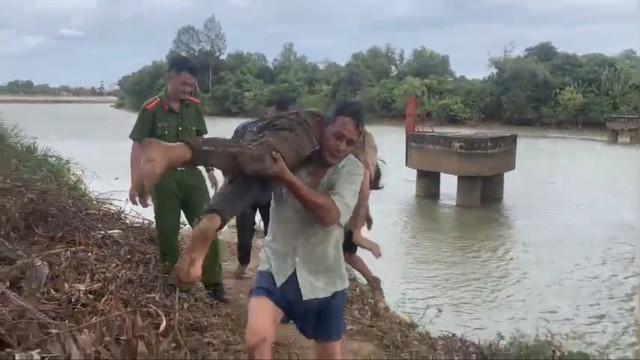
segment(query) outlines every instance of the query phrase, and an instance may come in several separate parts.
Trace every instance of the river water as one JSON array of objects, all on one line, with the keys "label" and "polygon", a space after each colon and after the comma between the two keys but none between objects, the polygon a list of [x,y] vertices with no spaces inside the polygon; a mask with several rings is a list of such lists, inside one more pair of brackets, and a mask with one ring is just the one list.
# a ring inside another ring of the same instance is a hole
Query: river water
[{"label": "river water", "polygon": [[[504,203],[476,209],[455,207],[456,178],[443,175],[440,202],[414,197],[415,172],[404,166],[404,130],[402,126],[376,125],[370,127],[377,140],[380,157],[386,161],[383,180],[386,188],[372,194],[373,230],[371,236],[382,245],[383,256],[379,261],[363,251],[359,252],[382,279],[387,299],[391,306],[422,324],[431,332],[450,331],[474,339],[492,340],[499,333],[507,335],[518,330],[528,334],[543,333],[569,334],[578,346],[604,350],[616,357],[631,355],[635,345],[634,304],[634,287],[638,273],[637,254],[639,207],[640,148],[627,145],[607,145],[599,134],[592,140],[544,137],[542,132],[530,130],[518,140],[516,171],[506,173]],[[0,104],[0,117],[10,124],[18,124],[25,133],[81,165],[93,190],[120,200],[124,207],[129,182],[128,157],[130,142],[127,137],[136,115],[101,104]],[[239,119],[207,118],[210,135],[230,136]],[[152,209],[137,209],[145,216],[152,218]]]}]

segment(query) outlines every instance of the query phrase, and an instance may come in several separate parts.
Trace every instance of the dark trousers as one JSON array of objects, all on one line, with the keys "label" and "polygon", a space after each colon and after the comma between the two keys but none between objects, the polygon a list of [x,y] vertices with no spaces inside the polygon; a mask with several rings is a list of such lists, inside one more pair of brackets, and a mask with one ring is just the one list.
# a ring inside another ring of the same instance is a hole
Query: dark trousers
[{"label": "dark trousers", "polygon": [[[152,196],[154,204],[155,225],[160,256],[161,260],[167,265],[166,270],[170,272],[180,257],[180,247],[178,239],[180,227],[181,210],[183,212],[187,221],[192,228],[196,226],[197,220],[205,207],[209,193],[205,179],[200,170],[196,168],[189,168],[182,170],[175,170],[167,172],[155,186]],[[217,236],[211,244],[202,268],[202,281],[207,287],[222,282],[222,271]]]},{"label": "dark trousers", "polygon": [[345,331],[345,321],[344,317],[346,300],[346,289],[337,291],[328,297],[303,300],[296,270],[291,274],[287,280],[278,287],[272,274],[266,271],[258,271],[254,281],[254,285],[250,291],[250,297],[265,297],[283,312],[282,324],[292,320],[300,333],[307,338],[320,342],[335,342],[341,339]]},{"label": "dark trousers", "polygon": [[260,204],[253,204],[249,209],[242,212],[236,216],[237,242],[237,258],[240,265],[248,265],[251,257],[252,241],[255,231],[255,218],[256,212],[259,212],[264,224],[265,237],[267,233],[270,217],[270,202]]}]

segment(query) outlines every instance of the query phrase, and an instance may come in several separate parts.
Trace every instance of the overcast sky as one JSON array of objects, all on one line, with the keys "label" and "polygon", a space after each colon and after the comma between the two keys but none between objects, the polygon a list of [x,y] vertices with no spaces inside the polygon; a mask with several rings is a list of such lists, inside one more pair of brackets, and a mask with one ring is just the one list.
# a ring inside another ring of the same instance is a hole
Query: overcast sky
[{"label": "overcast sky", "polygon": [[487,59],[489,54],[499,54],[507,43],[513,43],[518,50],[549,39],[562,50],[580,53],[599,52],[614,54],[621,50],[640,47],[640,12],[637,0],[320,0],[0,0],[0,84],[16,78],[31,79],[36,83],[97,85],[102,79],[108,85],[153,60],[164,58],[178,27],[191,23],[199,27],[209,14],[214,13],[221,23],[226,34],[229,50],[263,51],[270,59],[276,55],[284,42],[293,41],[298,51],[313,60],[329,59],[344,62],[355,51],[366,49],[369,45],[389,43],[407,50],[422,45],[449,55],[455,73],[476,77],[483,76],[488,72]]}]

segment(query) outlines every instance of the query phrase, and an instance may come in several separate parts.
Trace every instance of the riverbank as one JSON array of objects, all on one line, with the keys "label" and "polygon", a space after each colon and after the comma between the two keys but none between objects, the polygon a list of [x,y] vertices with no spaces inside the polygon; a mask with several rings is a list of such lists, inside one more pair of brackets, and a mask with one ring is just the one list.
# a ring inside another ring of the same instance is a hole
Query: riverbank
[{"label": "riverbank", "polygon": [[[585,127],[581,129],[575,127],[559,126],[552,126],[546,127],[534,125],[512,125],[497,121],[484,121],[482,122],[472,122],[457,124],[447,124],[440,122],[436,122],[428,124],[419,124],[415,127],[419,130],[451,131],[474,132],[505,132],[517,134],[524,137],[535,137],[569,139],[573,139],[591,141],[601,141],[606,140],[606,129],[604,125],[598,126]],[[400,126],[404,127],[405,120],[401,118],[377,117],[371,117],[367,119],[367,124],[371,125]],[[206,114],[207,117],[222,119],[253,119],[257,117],[244,114],[234,115],[220,115]],[[137,113],[138,110],[131,109],[114,103],[113,108],[131,113]],[[624,144],[624,138],[620,144]]]},{"label": "riverbank", "polygon": [[36,95],[32,96],[28,95],[0,95],[0,104],[114,104],[118,98],[110,96],[90,96],[86,97],[74,96],[44,96]]},{"label": "riverbank", "polygon": [[[229,246],[229,258],[225,264],[225,279],[230,291],[230,304],[225,306],[213,303],[199,288],[187,294],[167,291],[156,258],[153,227],[148,222],[130,217],[104,199],[99,199],[89,194],[80,176],[75,176],[70,163],[29,143],[19,141],[17,135],[0,126],[0,199],[1,213],[16,215],[0,217],[0,298],[0,306],[11,311],[0,312],[0,353],[13,354],[39,350],[39,354],[62,354],[76,358],[108,357],[115,358],[227,358],[244,356],[242,341],[247,290],[251,283],[251,277],[237,281],[231,279],[230,270],[235,265],[232,229],[223,235]],[[478,343],[453,335],[433,336],[412,322],[392,312],[376,315],[371,312],[370,295],[366,288],[354,282],[349,292],[346,345],[347,358],[487,358],[549,358],[563,347],[553,339],[539,338],[530,342],[517,338]],[[281,358],[294,353],[308,359],[312,345],[298,336],[291,326],[285,326],[279,332],[275,350]],[[584,358],[585,354],[569,353],[566,358]]]}]

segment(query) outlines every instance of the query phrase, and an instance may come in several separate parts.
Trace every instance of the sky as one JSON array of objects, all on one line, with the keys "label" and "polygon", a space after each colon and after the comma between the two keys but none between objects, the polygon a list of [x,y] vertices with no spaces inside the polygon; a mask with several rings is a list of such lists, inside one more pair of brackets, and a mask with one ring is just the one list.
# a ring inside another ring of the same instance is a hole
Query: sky
[{"label": "sky", "polygon": [[0,84],[15,79],[30,79],[37,83],[95,86],[104,81],[107,86],[151,61],[164,58],[179,27],[188,24],[200,27],[208,15],[215,14],[227,36],[228,50],[240,50],[265,53],[269,58],[276,57],[284,42],[293,41],[298,52],[315,61],[331,60],[344,63],[353,52],[389,42],[408,51],[415,47],[424,46],[449,55],[453,70],[458,74],[479,78],[489,73],[488,56],[501,54],[506,45],[513,44],[518,51],[543,41],[551,41],[561,50],[579,53],[603,52],[610,55],[629,48],[637,50],[640,46],[640,0],[313,0],[0,0]]}]

